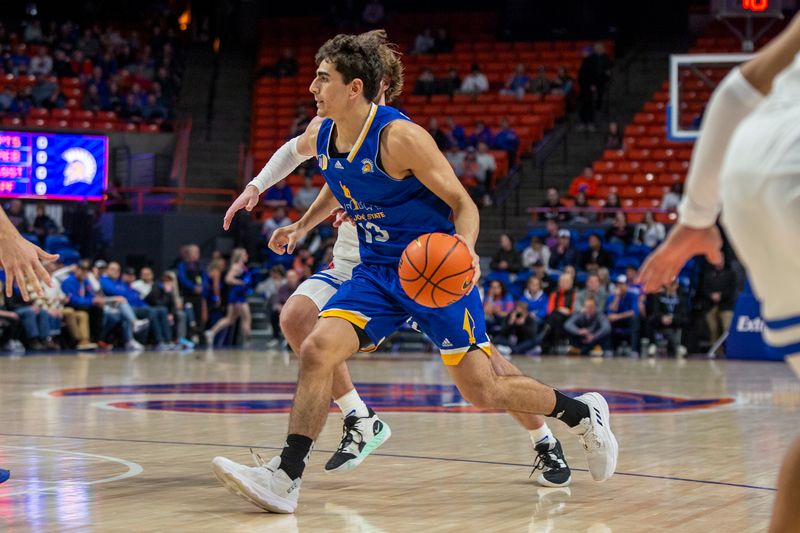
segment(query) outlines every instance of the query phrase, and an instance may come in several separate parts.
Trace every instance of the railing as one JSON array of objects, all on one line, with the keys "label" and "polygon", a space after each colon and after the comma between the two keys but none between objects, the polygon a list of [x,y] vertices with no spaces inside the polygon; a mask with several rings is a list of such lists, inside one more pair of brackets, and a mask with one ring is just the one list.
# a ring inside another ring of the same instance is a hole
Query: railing
[{"label": "railing", "polygon": [[620,211],[626,214],[639,214],[652,213],[656,219],[665,223],[673,223],[677,221],[677,214],[675,211],[649,207],[623,207],[617,208],[595,207],[563,207],[559,208],[541,207],[529,207],[528,212],[532,214],[566,213],[571,214],[577,213],[612,214]]},{"label": "railing", "polygon": [[[117,189],[117,192],[126,197],[127,201],[106,201],[106,208],[116,204],[125,203],[135,212],[143,213],[146,206],[172,206],[179,207],[183,206],[227,208],[238,195],[237,191],[230,189],[198,188],[164,187],[132,187]],[[224,201],[218,197],[225,197]],[[208,197],[217,197],[212,199]]]}]

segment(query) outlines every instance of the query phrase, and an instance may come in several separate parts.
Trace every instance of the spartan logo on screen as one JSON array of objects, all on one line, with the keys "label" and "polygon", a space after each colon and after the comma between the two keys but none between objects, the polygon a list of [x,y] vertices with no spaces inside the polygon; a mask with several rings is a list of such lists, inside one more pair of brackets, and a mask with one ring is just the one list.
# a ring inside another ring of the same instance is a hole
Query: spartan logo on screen
[{"label": "spartan logo on screen", "polygon": [[34,132],[0,131],[0,197],[38,198],[64,200],[102,200],[106,188],[108,141],[106,136]]}]

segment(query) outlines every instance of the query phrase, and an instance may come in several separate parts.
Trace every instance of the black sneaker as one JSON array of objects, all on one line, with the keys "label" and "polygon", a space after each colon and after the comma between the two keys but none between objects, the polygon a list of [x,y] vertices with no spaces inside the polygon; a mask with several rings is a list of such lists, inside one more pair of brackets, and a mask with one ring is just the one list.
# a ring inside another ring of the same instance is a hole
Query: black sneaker
[{"label": "black sneaker", "polygon": [[349,416],[345,418],[343,428],[343,436],[339,447],[325,465],[325,471],[329,473],[354,470],[371,453],[391,437],[390,427],[377,416],[372,409],[368,409],[369,416],[365,417]]},{"label": "black sneaker", "polygon": [[537,457],[532,469],[531,477],[536,470],[543,470],[536,480],[540,485],[547,487],[563,487],[569,485],[571,481],[571,471],[567,464],[559,441],[557,440],[553,446],[547,443],[540,444],[535,447]]}]

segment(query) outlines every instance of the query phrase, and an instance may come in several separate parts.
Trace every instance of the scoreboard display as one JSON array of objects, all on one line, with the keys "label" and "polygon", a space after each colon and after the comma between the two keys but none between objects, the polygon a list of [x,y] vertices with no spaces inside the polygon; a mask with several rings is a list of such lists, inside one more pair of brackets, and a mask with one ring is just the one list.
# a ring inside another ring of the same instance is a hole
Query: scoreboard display
[{"label": "scoreboard display", "polygon": [[0,197],[11,197],[62,200],[80,200],[101,201],[107,186],[108,170],[108,140],[107,136],[38,132],[0,131]]}]

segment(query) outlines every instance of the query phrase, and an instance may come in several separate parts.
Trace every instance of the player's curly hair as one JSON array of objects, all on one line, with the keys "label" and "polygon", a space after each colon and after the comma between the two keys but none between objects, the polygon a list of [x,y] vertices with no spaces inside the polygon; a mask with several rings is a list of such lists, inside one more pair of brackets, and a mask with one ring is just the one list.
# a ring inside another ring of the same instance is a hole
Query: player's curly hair
[{"label": "player's curly hair", "polygon": [[399,96],[402,92],[404,81],[404,67],[401,60],[401,54],[394,43],[389,43],[386,31],[382,29],[376,29],[358,35],[359,39],[367,43],[378,48],[381,61],[383,65],[384,78],[388,83],[388,87],[385,92],[385,98],[387,104]]},{"label": "player's curly hair", "polygon": [[349,83],[356,79],[360,79],[363,84],[363,94],[370,102],[374,100],[379,92],[381,81],[384,75],[379,43],[376,39],[362,39],[357,35],[340,34],[328,40],[318,51],[315,58],[317,66],[326,60],[332,63],[342,76],[344,83]]}]

